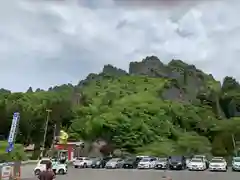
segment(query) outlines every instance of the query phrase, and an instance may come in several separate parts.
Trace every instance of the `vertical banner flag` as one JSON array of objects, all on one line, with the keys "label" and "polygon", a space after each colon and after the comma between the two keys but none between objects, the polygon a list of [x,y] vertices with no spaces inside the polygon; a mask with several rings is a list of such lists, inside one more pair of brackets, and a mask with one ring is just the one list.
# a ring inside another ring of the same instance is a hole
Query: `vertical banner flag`
[{"label": "vertical banner flag", "polygon": [[20,117],[20,113],[16,112],[15,112],[13,116],[11,128],[9,133],[8,142],[8,146],[6,150],[7,152],[11,152],[12,151],[14,147],[14,143],[17,131],[18,124]]}]

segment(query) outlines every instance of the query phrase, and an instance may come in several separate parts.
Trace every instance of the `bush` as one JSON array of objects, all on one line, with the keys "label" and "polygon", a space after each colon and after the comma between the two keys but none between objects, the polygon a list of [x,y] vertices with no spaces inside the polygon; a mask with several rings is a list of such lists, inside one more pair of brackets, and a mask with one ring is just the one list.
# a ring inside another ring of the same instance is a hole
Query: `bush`
[{"label": "bush", "polygon": [[13,161],[24,161],[28,159],[27,156],[28,155],[24,152],[24,148],[23,145],[19,144],[15,144],[14,147],[13,151],[9,153],[6,152],[6,151],[8,144],[6,141],[0,141],[0,159],[2,162]]}]

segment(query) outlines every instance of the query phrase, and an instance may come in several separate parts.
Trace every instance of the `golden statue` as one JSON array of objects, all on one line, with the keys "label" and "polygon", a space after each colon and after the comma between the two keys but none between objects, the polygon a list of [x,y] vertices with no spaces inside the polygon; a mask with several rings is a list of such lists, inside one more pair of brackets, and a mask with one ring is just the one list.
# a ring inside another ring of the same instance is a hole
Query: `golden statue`
[{"label": "golden statue", "polygon": [[69,136],[68,135],[65,131],[61,130],[60,132],[59,141],[60,144],[67,144],[67,141]]}]

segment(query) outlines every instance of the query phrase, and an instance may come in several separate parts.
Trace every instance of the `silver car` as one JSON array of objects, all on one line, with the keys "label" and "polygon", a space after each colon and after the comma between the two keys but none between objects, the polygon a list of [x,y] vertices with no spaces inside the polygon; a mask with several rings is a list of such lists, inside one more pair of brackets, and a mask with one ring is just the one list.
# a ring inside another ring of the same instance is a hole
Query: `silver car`
[{"label": "silver car", "polygon": [[122,168],[124,161],[123,159],[119,158],[114,158],[110,160],[106,163],[105,168],[108,169],[113,169]]},{"label": "silver car", "polygon": [[168,167],[168,158],[158,158],[156,162],[155,161],[155,165],[154,169],[167,169]]},{"label": "silver car", "polygon": [[240,157],[234,157],[232,161],[232,171],[240,171]]}]

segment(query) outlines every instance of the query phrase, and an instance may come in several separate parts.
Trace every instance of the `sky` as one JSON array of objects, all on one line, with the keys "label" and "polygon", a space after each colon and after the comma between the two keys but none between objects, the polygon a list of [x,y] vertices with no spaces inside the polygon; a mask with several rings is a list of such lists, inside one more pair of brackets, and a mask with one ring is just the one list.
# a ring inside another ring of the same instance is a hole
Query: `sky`
[{"label": "sky", "polygon": [[240,1],[230,0],[176,1],[165,0],[153,1],[143,1],[131,0],[127,2],[122,0],[68,0],[0,0],[0,76],[0,87],[14,91],[26,91],[29,87],[47,89],[52,86],[68,83],[76,84],[90,73],[94,72],[99,73],[105,64],[111,64],[128,71],[129,61],[141,61],[144,57],[154,55],[159,57],[162,62],[167,63],[172,59],[180,59],[214,75],[215,79],[222,80],[226,75],[233,76],[240,81],[240,68],[238,64],[240,56],[240,23],[238,19],[240,6]]}]

